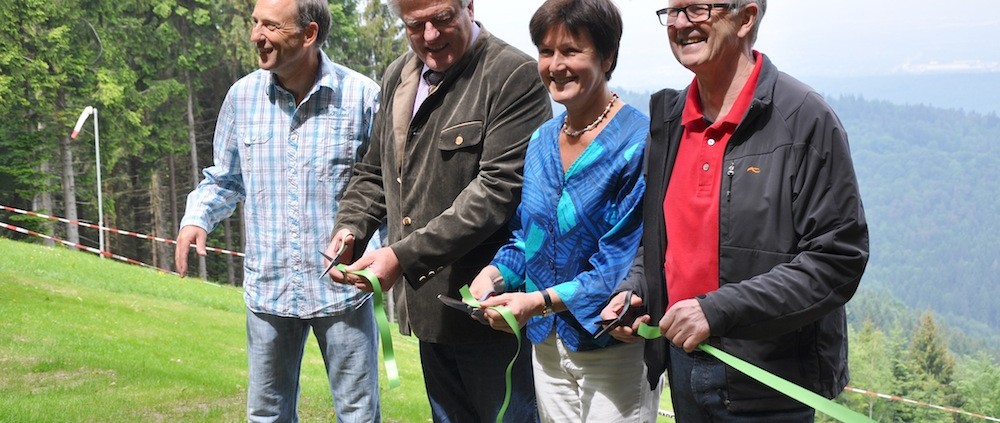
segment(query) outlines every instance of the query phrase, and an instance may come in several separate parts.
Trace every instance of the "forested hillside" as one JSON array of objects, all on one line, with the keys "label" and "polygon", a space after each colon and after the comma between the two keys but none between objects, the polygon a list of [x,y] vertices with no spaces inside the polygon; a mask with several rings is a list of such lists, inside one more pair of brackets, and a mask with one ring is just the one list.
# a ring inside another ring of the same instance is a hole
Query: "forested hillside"
[{"label": "forested hillside", "polygon": [[981,338],[995,345],[1000,337],[1000,306],[996,292],[1000,284],[1000,221],[996,215],[1000,205],[1000,177],[995,162],[999,152],[1000,119],[994,114],[987,115],[921,106],[904,106],[854,97],[829,98],[848,132],[871,232],[871,257],[862,287],[884,289],[912,309],[932,311],[950,325],[958,327],[973,338]]}]

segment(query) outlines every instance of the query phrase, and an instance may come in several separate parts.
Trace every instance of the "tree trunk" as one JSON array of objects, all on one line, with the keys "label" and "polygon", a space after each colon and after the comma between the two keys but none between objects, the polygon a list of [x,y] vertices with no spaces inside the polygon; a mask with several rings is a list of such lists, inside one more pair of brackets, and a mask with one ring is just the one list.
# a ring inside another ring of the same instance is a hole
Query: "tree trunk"
[{"label": "tree trunk", "polygon": [[[160,171],[157,170],[152,173],[150,183],[150,203],[153,220],[153,236],[168,238],[170,233],[167,228],[166,213],[163,206],[162,195],[162,186],[161,182]],[[161,269],[170,270],[172,262],[170,254],[173,250],[166,245],[153,240],[151,246],[152,250],[153,265]]]},{"label": "tree trunk", "polygon": [[[60,151],[62,159],[62,173],[63,199],[65,210],[64,217],[71,221],[76,221],[78,217],[76,203],[75,177],[73,169],[73,157],[71,149],[71,139],[68,135],[60,137]],[[66,228],[66,240],[72,243],[79,243],[79,230],[77,224],[69,223]]]},{"label": "tree trunk", "polygon": [[[233,251],[233,243],[231,218],[227,218],[223,221],[224,229],[224,242],[226,250]],[[233,255],[226,254],[227,282],[230,285],[236,285],[235,264]]]},{"label": "tree trunk", "polygon": [[[185,82],[187,94],[187,117],[191,164],[192,189],[197,187],[199,180],[199,171],[196,136],[194,110],[194,91],[189,70],[185,70],[183,74]],[[199,277],[207,281],[207,265],[205,257],[198,255]]]},{"label": "tree trunk", "polygon": [[[35,195],[32,202],[32,210],[51,215],[53,210],[53,201],[51,193],[46,190]],[[51,236],[53,235],[53,224],[49,221],[45,221],[39,225],[39,232]],[[45,176],[48,180],[50,169],[49,160],[44,160],[39,165],[40,174]],[[43,242],[44,245],[50,247],[54,246],[54,241],[46,238]]]}]

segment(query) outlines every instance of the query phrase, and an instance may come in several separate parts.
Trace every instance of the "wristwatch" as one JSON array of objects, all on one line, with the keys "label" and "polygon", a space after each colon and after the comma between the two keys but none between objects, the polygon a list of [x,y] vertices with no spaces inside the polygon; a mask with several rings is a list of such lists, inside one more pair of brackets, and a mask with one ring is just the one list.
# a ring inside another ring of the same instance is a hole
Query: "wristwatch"
[{"label": "wristwatch", "polygon": [[549,294],[546,289],[539,290],[543,298],[544,306],[541,316],[544,317],[554,314],[553,306],[551,298]]}]

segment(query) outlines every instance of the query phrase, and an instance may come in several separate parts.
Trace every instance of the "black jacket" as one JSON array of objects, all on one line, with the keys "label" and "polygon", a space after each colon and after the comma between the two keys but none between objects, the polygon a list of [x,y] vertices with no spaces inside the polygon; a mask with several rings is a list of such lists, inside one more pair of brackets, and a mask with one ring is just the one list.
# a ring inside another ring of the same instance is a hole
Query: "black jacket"
[{"label": "black jacket", "polygon": [[[843,306],[856,291],[868,259],[868,231],[845,132],[833,111],[814,90],[780,71],[761,54],[763,62],[752,104],[728,143],[724,158],[720,202],[720,289],[698,298],[710,325],[713,344],[726,351],[826,397],[836,397],[848,383],[846,314]],[[687,91],[664,90],[652,95],[650,139],[646,150],[643,249],[622,289],[632,289],[643,297],[654,323],[662,318],[667,303],[663,265],[667,242],[663,211],[664,198],[683,129],[681,119]],[[727,373],[730,410],[737,411],[768,410],[802,406],[797,402],[750,379],[732,368]],[[646,343],[646,359],[652,385],[668,365],[667,341],[663,338]]]}]

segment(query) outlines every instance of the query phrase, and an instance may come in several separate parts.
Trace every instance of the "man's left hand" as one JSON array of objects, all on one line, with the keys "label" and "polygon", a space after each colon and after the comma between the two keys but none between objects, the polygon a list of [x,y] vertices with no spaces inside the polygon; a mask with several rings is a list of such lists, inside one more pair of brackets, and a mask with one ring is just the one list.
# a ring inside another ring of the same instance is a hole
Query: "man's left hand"
[{"label": "man's left hand", "polygon": [[688,299],[677,302],[669,309],[659,323],[660,333],[674,344],[682,348],[687,352],[693,352],[698,345],[708,338],[710,334],[710,328],[699,302],[695,299]]},{"label": "man's left hand", "polygon": [[[402,271],[399,261],[393,250],[389,247],[384,247],[366,254],[345,269],[349,272],[367,269],[373,272],[378,279],[383,291],[388,291],[396,282],[401,277]],[[348,274],[347,277],[356,287],[364,291],[372,292],[373,288],[368,280],[360,275]]]}]

